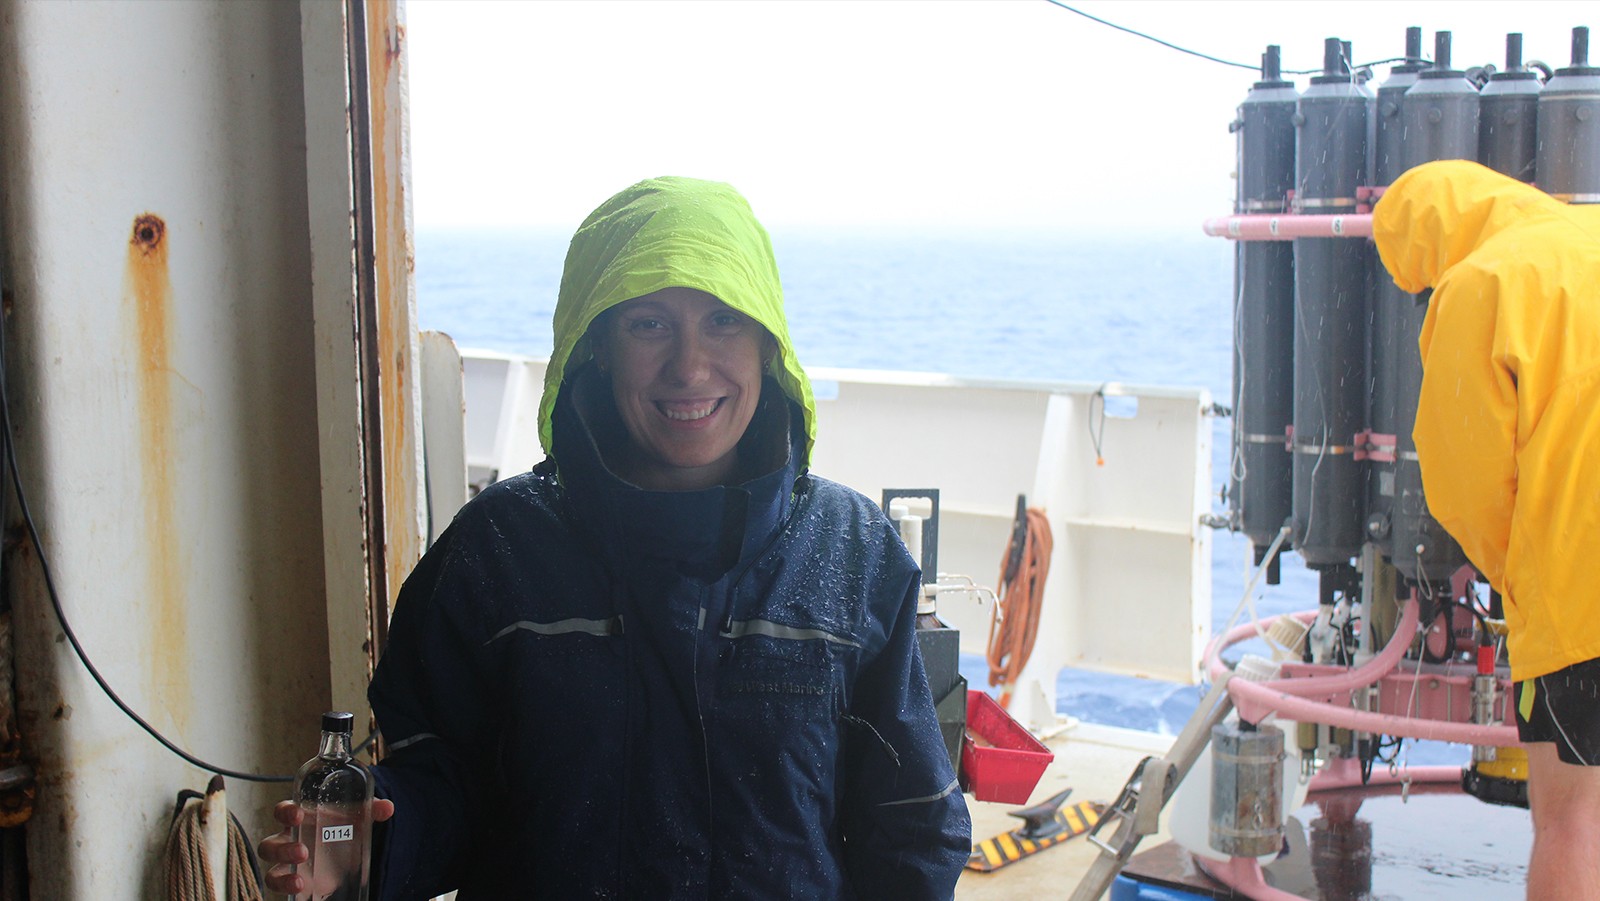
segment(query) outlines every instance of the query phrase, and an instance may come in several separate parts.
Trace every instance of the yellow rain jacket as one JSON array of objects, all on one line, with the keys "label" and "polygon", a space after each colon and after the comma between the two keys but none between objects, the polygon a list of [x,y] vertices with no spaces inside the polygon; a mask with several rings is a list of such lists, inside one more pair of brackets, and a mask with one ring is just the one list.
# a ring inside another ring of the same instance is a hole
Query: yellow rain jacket
[{"label": "yellow rain jacket", "polygon": [[1383,262],[1402,290],[1415,293],[1435,288],[1418,341],[1424,372],[1414,431],[1427,502],[1433,514],[1504,597],[1513,677],[1521,682],[1600,656],[1600,206],[1568,206],[1529,186],[1469,161],[1441,161],[1415,167],[1393,183],[1375,208],[1372,231]]},{"label": "yellow rain jacket", "polygon": [[590,214],[570,241],[554,319],[554,344],[540,408],[540,440],[547,454],[552,451],[552,424],[556,400],[565,376],[593,357],[585,333],[597,315],[615,305],[669,287],[703,290],[760,323],[775,338],[780,351],[769,371],[786,395],[805,409],[806,439],[801,468],[805,467],[816,435],[815,410],[809,383],[795,355],[787,329],[781,284],[770,240],[743,196],[728,184],[681,177],[663,177],[642,181],[618,193]]}]

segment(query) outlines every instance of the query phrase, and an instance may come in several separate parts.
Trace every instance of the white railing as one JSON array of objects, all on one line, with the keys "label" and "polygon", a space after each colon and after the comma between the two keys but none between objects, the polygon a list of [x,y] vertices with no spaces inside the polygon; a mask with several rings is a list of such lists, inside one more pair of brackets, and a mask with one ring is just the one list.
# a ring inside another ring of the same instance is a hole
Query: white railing
[{"label": "white railing", "polygon": [[[1115,384],[1017,382],[965,379],[936,374],[816,368],[809,371],[817,397],[818,433],[812,470],[878,499],[885,488],[940,490],[939,570],[969,576],[979,585],[995,585],[1019,493],[1048,514],[1055,542],[1037,642],[1013,700],[1013,715],[1037,729],[1055,725],[1055,678],[1064,665],[1191,683],[1195,680],[1210,623],[1210,535],[1200,520],[1210,509],[1211,403],[1207,391]],[[529,468],[540,459],[536,417],[545,361],[494,352],[465,351],[465,464],[474,485]],[[962,651],[982,654],[990,631],[990,605],[982,593],[942,592],[939,615],[962,632]]]}]

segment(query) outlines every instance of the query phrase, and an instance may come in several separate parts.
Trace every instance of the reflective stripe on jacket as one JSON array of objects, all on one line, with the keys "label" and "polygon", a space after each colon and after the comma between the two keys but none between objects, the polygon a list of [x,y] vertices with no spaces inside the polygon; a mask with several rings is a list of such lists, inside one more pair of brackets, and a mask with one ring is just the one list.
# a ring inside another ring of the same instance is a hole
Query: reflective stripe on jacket
[{"label": "reflective stripe on jacket", "polygon": [[374,866],[384,899],[423,898],[459,885],[463,898],[949,898],[970,849],[970,821],[942,742],[914,638],[916,567],[875,504],[842,486],[797,472],[803,432],[798,411],[770,384],[753,428],[793,427],[787,464],[747,485],[668,494],[627,487],[604,469],[566,391],[555,413],[560,479],[545,468],[493,485],[467,505],[404,586],[370,697],[393,753],[376,769],[381,792],[398,805]]}]

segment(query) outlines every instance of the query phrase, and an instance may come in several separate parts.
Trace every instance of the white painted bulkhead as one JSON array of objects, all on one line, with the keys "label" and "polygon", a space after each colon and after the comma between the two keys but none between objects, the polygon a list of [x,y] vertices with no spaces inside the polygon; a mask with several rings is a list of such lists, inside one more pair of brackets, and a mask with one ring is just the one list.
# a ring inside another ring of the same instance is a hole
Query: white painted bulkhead
[{"label": "white painted bulkhead", "polygon": [[[88,655],[127,703],[178,745],[223,768],[289,774],[315,750],[318,713],[333,706],[363,711],[372,621],[422,548],[421,457],[405,180],[401,23],[395,2],[7,2],[0,3],[0,127],[8,395],[23,483],[61,601]],[[155,897],[175,793],[204,787],[210,775],[164,750],[109,702],[73,655],[49,607],[35,550],[19,530],[14,497],[7,510],[4,568],[15,621],[18,744],[0,750],[36,768],[38,787],[26,829],[30,898],[129,899]],[[353,127],[346,17],[359,10],[380,53],[371,70],[373,125]],[[287,786],[229,781],[229,807],[258,838]],[[367,201],[359,205],[352,148],[369,145]],[[356,208],[375,236],[359,254]],[[381,341],[380,372],[357,358]]]}]

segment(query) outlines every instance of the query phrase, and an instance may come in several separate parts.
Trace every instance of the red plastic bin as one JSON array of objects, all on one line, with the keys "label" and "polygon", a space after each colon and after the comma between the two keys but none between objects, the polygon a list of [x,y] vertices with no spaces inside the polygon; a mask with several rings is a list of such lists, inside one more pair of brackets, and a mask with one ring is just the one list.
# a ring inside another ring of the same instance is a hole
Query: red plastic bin
[{"label": "red plastic bin", "polygon": [[982,691],[969,690],[967,700],[967,719],[961,754],[961,778],[963,790],[972,792],[976,800],[1018,804],[1026,802],[1054,755],[1025,728],[1014,720],[997,702]]}]

